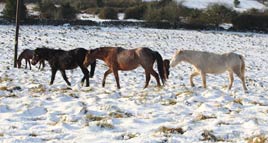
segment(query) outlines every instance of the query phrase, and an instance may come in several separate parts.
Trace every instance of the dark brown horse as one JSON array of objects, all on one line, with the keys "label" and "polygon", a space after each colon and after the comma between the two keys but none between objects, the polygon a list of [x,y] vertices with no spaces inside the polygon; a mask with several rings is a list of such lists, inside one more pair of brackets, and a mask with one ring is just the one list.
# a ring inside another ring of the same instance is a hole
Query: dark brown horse
[{"label": "dark brown horse", "polygon": [[[140,64],[145,70],[146,80],[144,88],[148,86],[150,79],[150,75],[153,75],[155,77],[158,86],[161,86],[159,78],[159,75],[160,75],[163,85],[166,79],[164,73],[163,60],[160,54],[159,53],[148,48],[139,48],[127,50],[120,47],[100,47],[102,48],[98,48],[90,50],[89,50],[85,57],[84,64],[86,66],[97,59],[103,60],[107,65],[110,68],[104,73],[104,77],[102,83],[103,88],[105,86],[105,82],[107,75],[113,72],[114,75],[116,80],[117,86],[117,88],[120,88],[118,72],[118,70],[121,70],[126,71],[136,69]],[[159,74],[158,73],[153,69],[153,65],[156,60],[157,62]]]},{"label": "dark brown horse", "polygon": [[[34,54],[34,50],[26,49],[19,55],[19,56],[17,60],[18,69],[19,68],[21,68],[21,62],[24,58],[25,60],[25,65],[26,63],[25,69],[27,69],[27,65],[28,63],[31,71],[31,64],[30,60],[32,59]],[[45,64],[44,60],[40,60],[39,65],[39,70],[41,67],[42,64],[42,69],[44,68]]]},{"label": "dark brown horse", "polygon": [[87,50],[82,48],[77,48],[72,50],[66,51],[58,49],[59,50],[53,49],[51,49],[43,47],[44,48],[38,48],[34,50],[34,56],[32,62],[33,66],[34,65],[40,60],[47,60],[51,68],[52,74],[50,84],[51,85],[53,84],[57,70],[58,71],[59,69],[66,83],[70,86],[71,84],[68,80],[66,75],[65,70],[68,70],[76,68],[79,66],[83,72],[84,76],[81,81],[82,85],[83,84],[85,79],[86,81],[86,86],[89,86],[89,77],[93,77],[95,69],[96,64],[96,60],[93,61],[89,64],[91,64],[91,68],[90,75],[88,69],[83,64],[84,59],[87,52]]}]

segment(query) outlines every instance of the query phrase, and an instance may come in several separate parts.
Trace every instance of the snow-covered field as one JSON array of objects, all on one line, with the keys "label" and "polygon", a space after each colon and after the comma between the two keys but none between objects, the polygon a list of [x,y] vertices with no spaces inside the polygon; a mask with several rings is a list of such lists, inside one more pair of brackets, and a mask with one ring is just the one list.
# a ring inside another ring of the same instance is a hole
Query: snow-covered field
[{"label": "snow-covered field", "polygon": [[33,49],[43,45],[53,48],[61,48],[66,50],[78,47],[88,48],[96,48],[100,46],[121,46],[127,48],[132,48],[146,46],[158,51],[165,58],[170,58],[177,49],[188,49],[201,50],[219,53],[234,51],[244,56],[246,61],[246,80],[249,91],[246,95],[243,91],[241,81],[235,76],[234,86],[231,91],[227,91],[228,74],[214,75],[207,75],[208,89],[201,88],[201,79],[199,75],[195,80],[197,87],[191,88],[189,84],[189,76],[192,69],[189,64],[183,63],[171,69],[170,78],[164,88],[157,88],[155,79],[151,77],[151,83],[147,89],[143,89],[145,78],[143,70],[140,66],[137,70],[119,73],[120,77],[121,89],[117,90],[113,74],[108,76],[105,89],[101,87],[101,81],[104,73],[107,68],[102,61],[98,61],[95,76],[90,81],[90,87],[81,87],[79,83],[83,73],[78,69],[66,72],[73,86],[68,87],[58,72],[53,86],[48,86],[51,77],[50,68],[47,64],[44,70],[40,71],[35,67],[31,70],[13,68],[14,26],[0,26],[0,142],[123,142],[183,142],[202,142],[211,141],[234,142],[242,142],[263,140],[268,138],[268,75],[268,35],[263,34],[204,31],[166,30],[135,28],[116,28],[49,26],[20,26],[19,53],[26,48]]},{"label": "snow-covered field", "polygon": [[[174,0],[176,1],[187,7],[192,8],[200,9],[204,9],[211,5],[215,4],[219,4],[228,6],[228,7],[232,8],[237,11],[242,12],[246,11],[250,9],[266,10],[268,8],[267,5],[267,1],[263,3],[260,2],[256,0],[239,0],[240,4],[239,3],[237,7],[235,7],[234,2],[233,0]],[[160,1],[158,0],[142,0],[145,1]]]}]

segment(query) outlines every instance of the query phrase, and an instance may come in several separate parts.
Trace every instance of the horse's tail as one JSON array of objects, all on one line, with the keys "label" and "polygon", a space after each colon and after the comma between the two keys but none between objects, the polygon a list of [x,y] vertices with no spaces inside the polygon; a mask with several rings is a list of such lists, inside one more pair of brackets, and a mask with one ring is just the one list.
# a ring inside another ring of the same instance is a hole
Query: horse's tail
[{"label": "horse's tail", "polygon": [[165,82],[166,78],[165,79],[164,72],[164,68],[162,56],[157,52],[155,50],[154,55],[157,61],[157,66],[160,77],[163,84],[164,86]]},{"label": "horse's tail", "polygon": [[19,56],[17,60],[16,59],[16,63],[19,69],[20,67],[21,69],[21,60],[23,59],[24,51],[19,55]]}]

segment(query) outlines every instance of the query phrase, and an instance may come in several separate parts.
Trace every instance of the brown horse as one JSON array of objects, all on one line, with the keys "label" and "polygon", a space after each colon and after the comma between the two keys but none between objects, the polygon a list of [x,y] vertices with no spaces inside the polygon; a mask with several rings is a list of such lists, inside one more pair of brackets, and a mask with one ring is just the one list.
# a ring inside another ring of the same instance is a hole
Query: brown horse
[{"label": "brown horse", "polygon": [[[19,56],[17,62],[18,68],[21,68],[21,62],[24,58],[25,60],[25,65],[26,63],[25,69],[27,69],[27,65],[28,63],[31,71],[31,64],[30,60],[33,59],[34,51],[35,50],[25,49]],[[44,68],[45,64],[44,60],[40,60],[39,65],[39,70],[41,67],[42,64],[42,69]]]},{"label": "brown horse", "polygon": [[92,62],[97,59],[103,60],[106,63],[109,68],[104,74],[104,77],[102,83],[103,88],[105,85],[106,76],[113,72],[114,75],[116,80],[118,90],[120,88],[118,72],[118,70],[121,70],[126,71],[136,69],[140,64],[145,70],[146,80],[144,88],[148,86],[150,79],[150,74],[154,76],[157,82],[157,86],[161,86],[158,73],[153,69],[153,65],[155,61],[157,61],[158,69],[163,85],[166,79],[164,73],[163,59],[159,53],[148,48],[140,48],[132,49],[128,50],[120,47],[100,47],[102,48],[98,48],[90,50],[89,50],[85,57],[84,64],[86,66],[87,66]]}]

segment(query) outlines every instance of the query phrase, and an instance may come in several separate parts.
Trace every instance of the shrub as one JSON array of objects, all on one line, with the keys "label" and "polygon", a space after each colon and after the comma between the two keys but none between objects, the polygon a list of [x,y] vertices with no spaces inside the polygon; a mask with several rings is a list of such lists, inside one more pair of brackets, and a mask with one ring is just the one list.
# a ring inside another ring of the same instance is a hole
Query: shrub
[{"label": "shrub", "polygon": [[147,9],[146,14],[145,12],[144,18],[146,21],[153,22],[157,22],[161,21],[161,9],[157,9],[151,6],[150,5]]},{"label": "shrub", "polygon": [[76,0],[74,1],[70,1],[71,5],[77,10],[84,10],[90,8],[94,8],[98,6],[98,0],[97,1],[95,0]]},{"label": "shrub", "polygon": [[139,0],[104,0],[104,6],[108,7],[121,8],[125,8],[132,7],[138,4],[139,2]]},{"label": "shrub", "polygon": [[62,17],[64,19],[75,19],[76,17],[76,10],[72,7],[71,7],[70,3],[64,3],[66,4],[62,4],[60,8],[59,13]]},{"label": "shrub", "polygon": [[39,2],[38,5],[41,15],[42,18],[51,19],[55,19],[56,16],[55,16],[57,13],[57,9],[55,5],[52,1],[48,0],[43,0]]},{"label": "shrub", "polygon": [[104,19],[118,19],[117,11],[113,8],[104,8],[100,11],[99,16],[99,18]]},{"label": "shrub", "polygon": [[180,20],[179,12],[180,10],[177,4],[178,3],[173,2],[165,3],[164,7],[162,3],[162,5],[159,4],[164,1],[160,1],[157,5],[153,4],[150,5],[147,10],[144,17],[145,19],[146,20],[150,22],[154,22],[167,21],[172,23],[179,22]]},{"label": "shrub", "polygon": [[63,19],[75,19],[76,14],[76,10],[72,7],[71,7],[70,3],[62,3],[56,6],[52,1],[48,0],[42,0],[39,4],[39,8],[41,13],[41,17],[43,18],[50,19],[58,20]]},{"label": "shrub", "polygon": [[[17,8],[16,3],[17,5],[16,0],[6,0],[6,4],[4,9],[3,11],[3,15],[5,18],[14,20],[16,17],[16,6]],[[22,20],[26,19],[27,15],[27,10],[23,0],[21,0],[20,13],[20,19]]]},{"label": "shrub", "polygon": [[237,14],[232,10],[223,5],[219,5],[215,4],[217,5],[213,5],[209,7],[208,8],[203,14],[201,18],[202,18],[202,22],[203,20],[205,24],[206,23],[218,26],[219,24],[224,23],[230,23],[232,18]]},{"label": "shrub", "polygon": [[143,17],[146,11],[146,7],[147,9],[146,5],[140,5],[126,9],[125,14],[124,20],[125,19],[143,19]]},{"label": "shrub", "polygon": [[254,15],[242,14],[238,16],[233,19],[232,22],[234,28],[242,30],[264,30],[268,31],[268,16],[266,15]]}]

